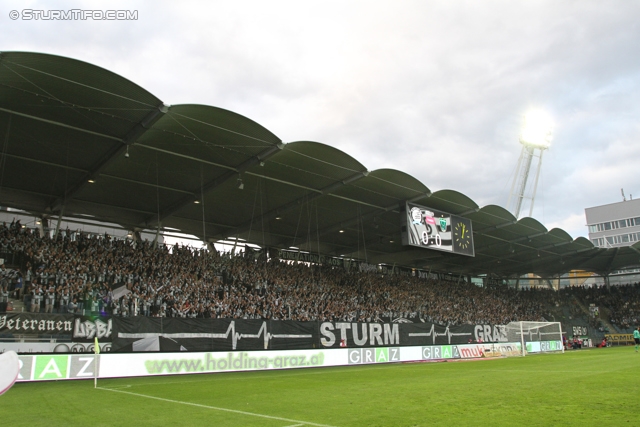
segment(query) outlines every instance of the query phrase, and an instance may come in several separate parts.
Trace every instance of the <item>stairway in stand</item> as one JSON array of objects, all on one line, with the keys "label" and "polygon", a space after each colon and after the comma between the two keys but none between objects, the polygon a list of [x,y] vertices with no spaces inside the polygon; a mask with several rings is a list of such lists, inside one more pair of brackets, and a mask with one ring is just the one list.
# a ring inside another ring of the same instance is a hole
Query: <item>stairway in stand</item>
[{"label": "stairway in stand", "polygon": [[[608,320],[608,312],[603,317],[604,311],[603,313],[603,307],[599,308],[600,312],[600,316],[598,318],[609,330],[612,333],[619,333],[619,330],[612,324]],[[576,303],[585,314],[586,318],[590,318],[590,313],[588,308],[576,297],[572,295],[572,297]]]}]

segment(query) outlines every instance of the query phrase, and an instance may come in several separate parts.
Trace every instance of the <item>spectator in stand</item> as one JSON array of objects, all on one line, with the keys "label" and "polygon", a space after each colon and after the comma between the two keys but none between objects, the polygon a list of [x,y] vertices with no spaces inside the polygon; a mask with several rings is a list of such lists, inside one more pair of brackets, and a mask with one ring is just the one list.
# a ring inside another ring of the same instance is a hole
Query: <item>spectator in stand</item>
[{"label": "spectator in stand", "polygon": [[23,277],[21,273],[18,273],[14,289],[14,295],[15,299],[20,300],[22,295],[22,291],[24,284],[24,282]]},{"label": "spectator in stand", "polygon": [[67,313],[68,311],[68,306],[70,302],[71,298],[71,293],[69,289],[69,286],[64,286],[66,287],[61,287],[58,292],[59,310],[60,313]]},{"label": "spectator in stand", "polygon": [[55,289],[53,285],[50,285],[46,292],[44,296],[45,302],[45,313],[53,313],[53,309],[55,302]]},{"label": "spectator in stand", "polygon": [[33,291],[32,293],[31,302],[31,312],[36,313],[40,312],[40,308],[43,296],[43,291],[41,287],[40,286],[36,286]]},{"label": "spectator in stand", "polygon": [[67,306],[67,312],[72,314],[75,313],[78,305],[76,299],[74,298]]},{"label": "spectator in stand", "polygon": [[2,285],[1,287],[0,285],[0,308],[1,306],[0,312],[2,312],[6,311],[6,308],[9,301],[9,292],[6,285]]},{"label": "spectator in stand", "polygon": [[[50,282],[55,288],[59,311],[64,312],[69,300],[67,311],[87,313],[106,310],[118,316],[173,316],[182,317],[341,321],[378,321],[383,318],[412,318],[445,325],[478,324],[503,324],[519,320],[543,320],[549,313],[548,307],[573,306],[573,315],[579,315],[580,309],[574,299],[610,308],[611,318],[628,323],[640,315],[640,286],[636,285],[615,289],[578,287],[557,292],[549,289],[520,290],[504,287],[478,287],[472,284],[443,282],[408,276],[353,272],[341,268],[285,262],[248,251],[238,254],[210,252],[177,245],[171,246],[114,239],[106,235],[94,236],[68,230],[51,239],[47,234],[42,238],[28,229],[0,226],[0,238],[26,258],[24,274],[34,300]],[[112,292],[120,287],[130,294]]]}]

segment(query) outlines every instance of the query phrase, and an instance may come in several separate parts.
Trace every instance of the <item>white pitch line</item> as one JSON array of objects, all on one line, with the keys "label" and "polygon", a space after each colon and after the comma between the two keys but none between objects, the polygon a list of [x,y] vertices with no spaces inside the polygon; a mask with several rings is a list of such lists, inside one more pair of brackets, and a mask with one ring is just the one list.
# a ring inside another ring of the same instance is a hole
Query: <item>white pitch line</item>
[{"label": "white pitch line", "polygon": [[119,390],[99,387],[98,389],[142,397],[173,403],[203,408],[234,413],[244,415],[264,418],[282,421],[297,423],[296,426],[309,425],[319,427],[336,427],[333,426],[291,419],[247,412],[243,411],[200,404],[169,399],[153,396]]},{"label": "white pitch line", "polygon": [[[216,381],[225,381],[227,380],[236,382],[241,381],[250,381],[254,379],[276,379],[286,377],[294,377],[312,375],[344,375],[344,371],[335,370],[330,372],[322,368],[346,368],[343,366],[335,366],[331,367],[319,367],[316,369],[310,369],[314,372],[300,372],[303,371],[310,371],[307,369],[290,369],[292,373],[287,374],[257,375],[245,378],[236,376],[230,377],[221,376],[216,378]],[[128,385],[130,387],[163,385],[178,384],[196,384],[204,382],[211,382],[211,376],[201,380],[168,381],[158,382],[148,382]],[[373,367],[380,370],[387,369],[397,369],[403,365],[396,363],[391,363],[387,365],[371,364],[364,365],[360,368],[355,366],[350,366],[347,368],[349,373],[367,370]],[[192,374],[176,374],[172,376],[188,378]],[[249,373],[258,371],[233,371],[225,373]],[[206,375],[222,373],[222,372],[207,372],[194,375]],[[104,380],[116,380],[116,378],[101,378]],[[276,372],[283,372],[286,370],[279,370]],[[112,387],[116,389],[121,387]],[[102,387],[106,389],[110,387]]]}]

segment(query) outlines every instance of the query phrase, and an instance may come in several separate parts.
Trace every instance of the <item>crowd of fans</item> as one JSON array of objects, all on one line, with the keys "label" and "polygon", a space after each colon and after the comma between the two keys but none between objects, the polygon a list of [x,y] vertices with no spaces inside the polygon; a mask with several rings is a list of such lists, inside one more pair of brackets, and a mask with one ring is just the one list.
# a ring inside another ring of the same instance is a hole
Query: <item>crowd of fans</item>
[{"label": "crowd of fans", "polygon": [[609,309],[610,313],[609,321],[622,329],[636,328],[640,323],[640,283],[634,284],[620,285],[607,288],[603,286],[597,287],[577,287],[563,292],[569,292],[581,301],[587,306],[592,304],[597,307],[605,307]]},{"label": "crowd of fans", "polygon": [[[446,325],[475,324],[503,324],[519,320],[540,321],[549,317],[548,308],[568,303],[569,294],[550,290],[517,290],[503,286],[482,288],[466,282],[452,283],[401,275],[387,275],[349,271],[342,268],[281,261],[251,252],[239,254],[220,253],[177,245],[170,247],[143,241],[113,239],[106,235],[92,235],[63,229],[55,238],[42,237],[35,231],[15,223],[0,226],[0,250],[20,254],[25,261],[20,273],[0,267],[0,289],[13,292],[16,298],[23,298],[28,309],[33,312],[84,313],[101,313],[119,316],[143,316],[265,319],[286,320],[374,321],[387,318],[418,317],[426,321]],[[640,289],[637,285],[606,292],[598,288],[575,290],[577,296],[598,304],[615,306],[616,321],[638,323]]]}]

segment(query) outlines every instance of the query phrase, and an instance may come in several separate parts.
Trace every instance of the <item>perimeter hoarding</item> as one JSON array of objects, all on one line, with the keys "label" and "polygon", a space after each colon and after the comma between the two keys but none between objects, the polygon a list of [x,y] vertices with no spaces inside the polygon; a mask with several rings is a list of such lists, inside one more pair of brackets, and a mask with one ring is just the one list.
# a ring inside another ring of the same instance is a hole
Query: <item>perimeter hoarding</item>
[{"label": "perimeter hoarding", "polygon": [[520,354],[520,343],[495,343],[493,344],[474,344],[431,346],[355,348],[298,350],[177,353],[138,353],[120,354],[110,353],[95,355],[19,355],[20,369],[18,382],[51,380],[129,377],[246,371],[356,365],[384,363],[456,360],[511,356]]}]

